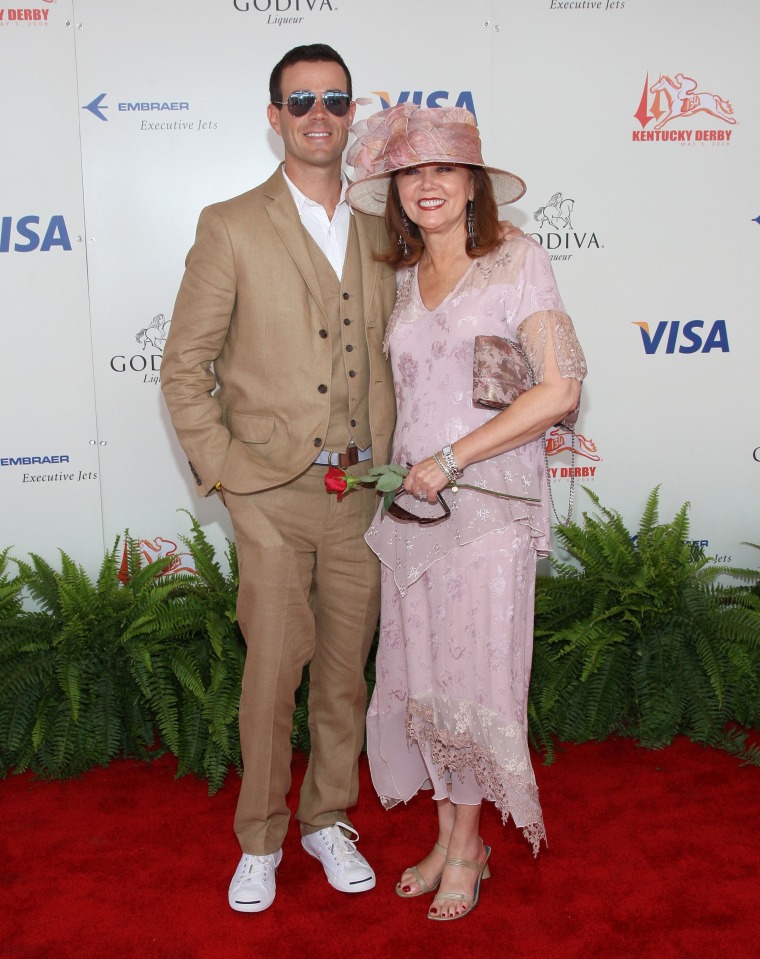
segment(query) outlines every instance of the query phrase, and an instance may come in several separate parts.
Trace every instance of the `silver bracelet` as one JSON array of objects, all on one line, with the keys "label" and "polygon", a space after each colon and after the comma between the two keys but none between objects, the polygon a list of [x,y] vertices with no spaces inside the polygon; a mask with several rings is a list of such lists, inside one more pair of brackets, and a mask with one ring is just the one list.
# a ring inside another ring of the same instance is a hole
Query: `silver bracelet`
[{"label": "silver bracelet", "polygon": [[454,482],[456,478],[455,476],[452,476],[448,468],[443,461],[439,453],[434,453],[433,457],[436,463],[441,470],[444,474],[449,482]]},{"label": "silver bracelet", "polygon": [[452,481],[463,475],[463,471],[458,467],[452,450],[451,445],[445,445],[441,451],[441,455],[447,467],[447,475],[449,475]]}]

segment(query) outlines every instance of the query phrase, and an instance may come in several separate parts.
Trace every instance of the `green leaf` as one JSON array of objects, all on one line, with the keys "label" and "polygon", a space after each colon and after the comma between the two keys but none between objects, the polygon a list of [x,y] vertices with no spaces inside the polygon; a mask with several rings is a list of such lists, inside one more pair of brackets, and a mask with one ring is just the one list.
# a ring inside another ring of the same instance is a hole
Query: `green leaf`
[{"label": "green leaf", "polygon": [[399,490],[403,483],[403,476],[397,473],[393,473],[389,472],[382,475],[377,479],[376,487],[378,491],[386,492]]}]

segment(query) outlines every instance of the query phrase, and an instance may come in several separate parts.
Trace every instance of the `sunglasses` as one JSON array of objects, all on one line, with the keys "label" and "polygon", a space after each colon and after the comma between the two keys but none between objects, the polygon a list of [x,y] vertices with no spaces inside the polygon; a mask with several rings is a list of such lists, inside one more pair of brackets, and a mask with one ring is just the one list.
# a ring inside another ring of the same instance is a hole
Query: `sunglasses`
[{"label": "sunglasses", "polygon": [[[394,500],[388,507],[386,512],[398,520],[404,522],[415,522],[421,525],[427,525],[438,522],[447,518],[451,515],[451,511],[448,505],[442,496],[441,492],[437,492],[437,499],[444,512],[441,515],[429,517],[421,517],[413,514],[402,507]],[[397,491],[396,496],[408,492],[402,487]]]},{"label": "sunglasses", "polygon": [[323,108],[338,118],[347,114],[352,101],[350,96],[342,91],[330,90],[318,95],[311,91],[297,91],[289,95],[286,101],[271,101],[277,106],[287,106],[289,113],[294,117],[299,118],[305,116],[314,106],[319,95]]}]

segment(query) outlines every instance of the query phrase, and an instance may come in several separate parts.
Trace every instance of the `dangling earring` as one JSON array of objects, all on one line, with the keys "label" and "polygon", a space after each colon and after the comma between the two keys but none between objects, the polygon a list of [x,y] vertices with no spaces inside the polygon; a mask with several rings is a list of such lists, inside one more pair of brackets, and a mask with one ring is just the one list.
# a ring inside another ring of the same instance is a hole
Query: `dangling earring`
[{"label": "dangling earring", "polygon": [[[411,253],[404,236],[399,235],[397,241],[398,245],[401,249],[402,258],[407,259]],[[406,235],[410,235],[410,224],[407,218],[403,207],[400,207],[400,212],[403,229]]]},{"label": "dangling earring", "polygon": [[475,231],[474,218],[474,200],[468,200],[467,207],[467,226],[468,244],[469,248],[477,246],[477,236]]}]

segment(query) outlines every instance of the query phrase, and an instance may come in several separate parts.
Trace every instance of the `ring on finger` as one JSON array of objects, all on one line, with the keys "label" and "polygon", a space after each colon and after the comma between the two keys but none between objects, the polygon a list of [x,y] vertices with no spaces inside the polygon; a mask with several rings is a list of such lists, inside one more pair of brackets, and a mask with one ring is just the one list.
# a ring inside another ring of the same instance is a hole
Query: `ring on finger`
[{"label": "ring on finger", "polygon": [[417,496],[418,500],[422,501],[426,498],[424,493],[422,489],[421,488],[418,492]]}]

